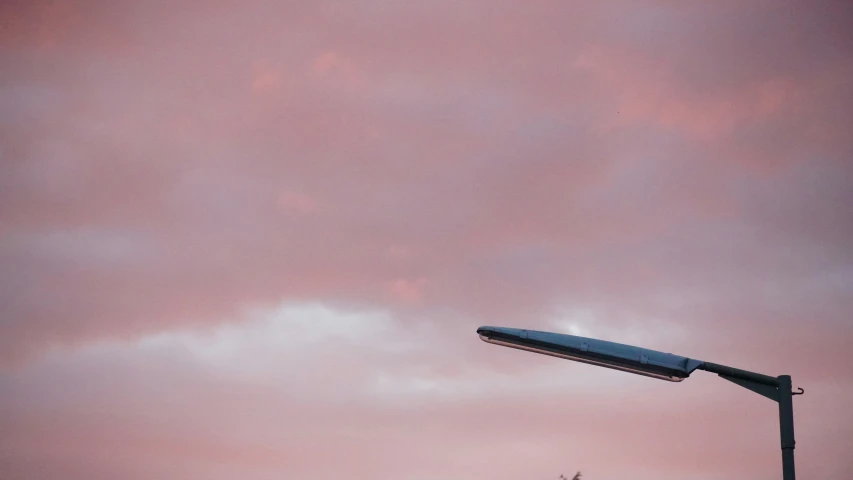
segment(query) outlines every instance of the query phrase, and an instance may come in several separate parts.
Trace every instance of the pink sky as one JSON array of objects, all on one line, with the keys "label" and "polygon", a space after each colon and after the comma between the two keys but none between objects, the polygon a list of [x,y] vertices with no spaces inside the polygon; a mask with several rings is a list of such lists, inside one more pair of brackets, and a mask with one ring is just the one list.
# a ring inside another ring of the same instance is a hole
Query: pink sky
[{"label": "pink sky", "polygon": [[265,480],[269,479],[470,480],[553,479],[582,470],[585,480],[779,479],[781,462],[776,404],[704,371],[677,385],[484,344],[474,332],[482,324],[565,332],[628,343],[770,374],[788,374],[807,394],[795,398],[798,473],[802,479],[851,480],[853,471],[853,9],[848,1],[445,1],[17,1],[0,2],[0,476],[4,480]]}]

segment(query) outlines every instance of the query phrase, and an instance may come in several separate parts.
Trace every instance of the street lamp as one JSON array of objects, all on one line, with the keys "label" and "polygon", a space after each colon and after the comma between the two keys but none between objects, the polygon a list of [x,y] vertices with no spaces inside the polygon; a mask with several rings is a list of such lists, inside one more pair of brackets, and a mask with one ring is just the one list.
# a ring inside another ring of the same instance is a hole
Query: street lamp
[{"label": "street lamp", "polygon": [[783,480],[795,480],[794,457],[794,438],[792,396],[802,394],[803,389],[793,393],[789,374],[774,377],[703,361],[628,345],[570,335],[521,329],[484,326],[476,331],[485,342],[618,370],[673,382],[680,382],[695,370],[705,370],[777,402],[779,406],[779,412],[783,470]]}]

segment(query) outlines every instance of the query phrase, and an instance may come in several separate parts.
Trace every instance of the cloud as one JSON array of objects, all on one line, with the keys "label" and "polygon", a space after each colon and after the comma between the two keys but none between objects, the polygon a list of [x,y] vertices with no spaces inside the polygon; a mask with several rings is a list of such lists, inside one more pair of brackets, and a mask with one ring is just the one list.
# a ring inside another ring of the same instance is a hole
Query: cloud
[{"label": "cloud", "polygon": [[[14,478],[59,478],[53,468],[101,479],[112,475],[225,478],[238,473],[245,478],[267,478],[287,471],[318,479],[342,470],[387,476],[417,474],[457,478],[494,470],[499,479],[532,471],[541,474],[566,468],[565,461],[601,475],[652,478],[658,471],[650,465],[666,465],[665,479],[705,470],[724,475],[759,475],[777,465],[776,413],[767,400],[705,375],[675,385],[557,360],[448,339],[436,331],[407,332],[383,312],[350,313],[306,303],[253,312],[241,325],[225,324],[212,332],[192,331],[155,335],[132,341],[96,343],[72,352],[58,351],[18,371],[1,375],[3,422],[4,470]],[[849,415],[826,395],[850,400],[850,390],[825,384],[822,394],[798,397],[797,418],[809,419],[829,405],[839,440],[848,435]],[[805,452],[817,464],[842,452],[844,447],[826,436],[827,424],[804,421],[798,431]],[[449,370],[446,355],[458,362],[457,347],[472,351],[465,362]],[[511,373],[499,367],[501,357],[512,358],[520,372]],[[516,461],[521,454],[532,463]],[[820,472],[831,473],[831,462]]]},{"label": "cloud", "polygon": [[389,288],[392,295],[398,300],[409,303],[418,302],[422,300],[424,296],[424,290],[427,286],[428,282],[426,278],[421,277],[413,280],[402,278],[404,279],[397,279],[390,283]]},{"label": "cloud", "polygon": [[[778,458],[771,407],[728,393],[712,378],[670,388],[538,359],[481,345],[472,332],[480,323],[558,330],[600,337],[771,373],[789,373],[810,393],[796,400],[803,470],[813,477],[844,478],[850,359],[853,201],[850,10],[845,3],[646,2],[525,2],[524,6],[476,1],[404,5],[393,2],[253,2],[239,9],[225,2],[193,2],[170,6],[99,2],[5,2],[0,8],[0,66],[0,358],[3,435],[2,464],[16,478],[82,477],[105,478],[330,477],[347,463],[336,452],[360,455],[349,471],[371,478],[552,475],[562,461],[589,465],[601,476],[727,478],[773,470]],[[79,431],[89,432],[88,442],[70,442]]]}]

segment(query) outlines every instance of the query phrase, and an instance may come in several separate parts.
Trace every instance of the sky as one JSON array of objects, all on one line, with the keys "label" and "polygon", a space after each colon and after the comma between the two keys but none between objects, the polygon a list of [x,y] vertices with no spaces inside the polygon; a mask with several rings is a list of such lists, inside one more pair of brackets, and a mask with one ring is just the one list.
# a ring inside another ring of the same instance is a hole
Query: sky
[{"label": "sky", "polygon": [[842,1],[493,0],[365,1],[69,1],[9,0],[0,3],[0,477],[4,480],[264,480],[271,479],[468,480],[553,479],[582,470],[584,480],[667,480],[778,479],[782,468],[776,404],[704,371],[676,384],[485,344],[474,332],[482,324],[577,334],[650,348],[772,375],[789,374],[805,394],[794,398],[799,477],[848,480],[853,476],[853,59],[853,3]]}]

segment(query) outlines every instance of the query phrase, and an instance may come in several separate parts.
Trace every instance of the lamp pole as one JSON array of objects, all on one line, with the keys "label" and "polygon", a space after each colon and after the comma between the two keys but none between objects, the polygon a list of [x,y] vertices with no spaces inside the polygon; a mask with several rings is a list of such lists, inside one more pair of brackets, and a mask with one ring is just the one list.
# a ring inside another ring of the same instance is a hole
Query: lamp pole
[{"label": "lamp pole", "polygon": [[783,480],[795,480],[794,453],[795,446],[792,397],[804,393],[801,387],[798,392],[793,392],[790,375],[782,375],[775,377],[722,365],[618,343],[570,335],[502,327],[480,327],[477,331],[483,341],[490,343],[595,365],[674,382],[680,382],[696,369],[708,371],[772,400],[778,403],[783,471]]},{"label": "lamp pole", "polygon": [[783,471],[783,480],[795,480],[794,451],[795,446],[792,397],[803,393],[801,388],[799,392],[792,392],[791,376],[787,375],[774,377],[716,364],[709,362],[705,362],[696,368],[716,374],[723,378],[777,402],[779,409],[779,418]]},{"label": "lamp pole", "polygon": [[793,413],[792,396],[796,394],[801,394],[802,392],[796,393],[792,392],[791,377],[787,375],[778,376],[779,384],[778,390],[779,394],[779,411],[781,442],[783,466],[783,480],[795,480],[794,451],[795,446]]}]

